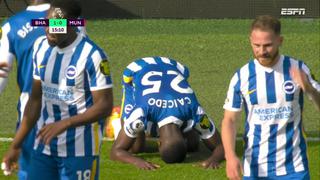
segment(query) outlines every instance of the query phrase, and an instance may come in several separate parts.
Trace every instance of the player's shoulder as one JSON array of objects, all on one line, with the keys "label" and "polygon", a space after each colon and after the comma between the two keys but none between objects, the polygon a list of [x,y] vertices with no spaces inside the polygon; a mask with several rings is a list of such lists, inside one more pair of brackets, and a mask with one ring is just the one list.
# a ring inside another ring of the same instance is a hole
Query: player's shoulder
[{"label": "player's shoulder", "polygon": [[24,16],[28,13],[26,10],[21,10],[23,11],[18,12],[15,14],[9,17],[6,21],[11,22],[13,22],[20,18]]},{"label": "player's shoulder", "polygon": [[38,39],[37,37],[33,44],[33,56],[37,56],[41,50],[42,53],[43,52],[45,52],[49,47],[50,49],[50,46],[47,39],[45,35],[41,35],[43,36],[39,36]]},{"label": "player's shoulder", "polygon": [[34,15],[30,14],[30,12],[26,10],[24,10],[19,12],[5,20],[2,24],[2,28],[8,28],[10,29],[9,33],[16,33],[16,31],[18,31],[24,26],[29,22],[31,25],[31,20],[34,18],[39,18],[44,16],[37,16],[35,17]]},{"label": "player's shoulder", "polygon": [[13,28],[18,24],[19,24],[20,21],[21,23],[21,18],[25,19],[24,15],[22,15],[26,12],[24,11],[26,10],[22,11],[10,17],[3,21],[1,27],[4,28],[4,27],[9,25],[11,30]]},{"label": "player's shoulder", "polygon": [[8,22],[11,24],[18,24],[23,21],[28,21],[32,18],[31,16],[31,12],[26,10],[22,10],[24,11],[21,11],[8,18],[7,21]]},{"label": "player's shoulder", "polygon": [[133,59],[133,63],[146,65],[176,65],[177,63],[177,61],[167,57],[157,56],[149,56],[147,57],[138,58],[134,60]]},{"label": "player's shoulder", "polygon": [[81,42],[79,43],[86,43],[90,44],[93,48],[100,49],[102,49],[96,44],[98,43],[96,43],[87,36],[84,36],[79,33],[78,32],[78,36],[82,36]]},{"label": "player's shoulder", "polygon": [[247,61],[248,62],[236,69],[236,71],[232,74],[235,76],[240,76],[240,73],[243,72],[248,72],[250,68],[254,68],[255,66],[255,61],[254,59],[250,59]]},{"label": "player's shoulder", "polygon": [[34,47],[38,46],[42,43],[44,42],[48,43],[48,41],[46,37],[46,35],[41,35],[43,36],[39,36],[38,39],[37,37],[34,43]]},{"label": "player's shoulder", "polygon": [[286,64],[288,64],[288,63],[292,66],[301,68],[302,66],[306,66],[305,62],[301,59],[291,56],[285,55],[281,55],[283,56],[282,60],[283,58],[283,61],[287,61]]},{"label": "player's shoulder", "polygon": [[287,55],[282,55],[284,61],[285,60],[289,60],[293,62],[296,62],[303,61],[295,57]]},{"label": "player's shoulder", "polygon": [[184,71],[182,70],[187,69],[187,67],[175,60],[167,57],[157,56],[151,56],[149,57],[145,57],[136,59],[128,65],[128,67],[133,66],[138,66],[145,70],[147,69],[152,70],[153,70],[157,69],[158,71],[162,70],[173,69],[178,69]]},{"label": "player's shoulder", "polygon": [[89,45],[91,47],[91,51],[92,53],[95,52],[99,52],[97,53],[101,55],[99,56],[103,56],[103,58],[107,59],[107,53],[96,43],[87,36],[83,36],[82,34],[78,33],[78,36],[81,36],[82,38],[80,43],[84,43]]}]

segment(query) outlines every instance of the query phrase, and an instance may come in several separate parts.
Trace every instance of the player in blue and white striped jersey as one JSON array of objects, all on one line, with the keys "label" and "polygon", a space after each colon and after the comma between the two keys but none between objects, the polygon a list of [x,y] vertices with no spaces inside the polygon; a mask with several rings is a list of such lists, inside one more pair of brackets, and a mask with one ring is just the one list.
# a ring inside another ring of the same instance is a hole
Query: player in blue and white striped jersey
[{"label": "player in blue and white striped jersey", "polygon": [[212,152],[212,155],[201,165],[206,168],[217,168],[224,157],[223,148],[218,130],[216,129],[212,120],[210,120],[198,102],[196,97],[187,80],[189,76],[189,71],[187,67],[174,60],[164,57],[147,57],[136,60],[128,65],[123,74],[123,101],[121,113],[121,117],[124,121],[124,125],[114,143],[110,155],[111,159],[133,164],[139,168],[144,169],[157,169],[157,165],[132,155],[129,151],[136,153],[144,149],[145,132],[149,135],[154,133],[158,127],[160,144],[159,151],[162,159],[168,163],[175,163],[184,161],[187,151],[195,151],[199,142],[199,134],[203,141]]},{"label": "player in blue and white striped jersey", "polygon": [[[20,95],[17,108],[18,114],[17,128],[18,128],[28,99],[31,92],[32,82],[32,73],[33,69],[32,62],[32,48],[34,43],[39,36],[45,35],[44,28],[31,26],[31,20],[34,19],[45,18],[50,5],[46,0],[42,1],[38,0],[31,2],[34,4],[29,6],[23,11],[16,14],[5,21],[0,29],[0,76],[4,74],[4,77],[0,77],[0,94],[3,90],[8,82],[8,74],[7,70],[11,69],[14,59],[16,59],[17,69],[17,81],[19,88]],[[27,179],[27,172],[34,140],[35,133],[30,131],[30,134],[24,141],[21,154],[19,160],[19,166],[18,177],[20,180]],[[2,67],[4,71],[1,70]]]},{"label": "player in blue and white striped jersey", "polygon": [[[90,178],[98,179],[99,175],[99,153],[103,133],[105,117],[111,113],[112,107],[112,85],[110,72],[107,57],[103,51],[94,43],[89,39],[76,32],[76,28],[68,26],[66,34],[53,34],[48,32],[48,27],[46,30],[46,37],[40,37],[36,42],[34,48],[34,79],[31,97],[27,104],[22,123],[7,154],[4,158],[5,162],[10,166],[14,161],[20,147],[23,139],[28,131],[36,124],[37,132],[37,137],[34,148],[35,150],[31,160],[28,178],[33,179],[59,179],[62,173],[69,179],[86,179]],[[66,19],[79,17],[81,10],[80,6],[76,0],[56,0],[51,3],[51,7],[48,14],[48,19]]]},{"label": "player in blue and white striped jersey", "polygon": [[246,113],[244,138],[245,146],[243,167],[244,179],[257,179],[261,178],[274,179],[310,179],[309,175],[306,144],[305,138],[303,136],[302,118],[303,104],[303,93],[307,94],[314,103],[317,108],[320,109],[320,88],[319,83],[312,79],[309,68],[302,62],[291,57],[279,54],[279,48],[284,38],[280,34],[281,26],[279,20],[270,16],[259,16],[252,24],[250,38],[251,44],[255,58],[238,70],[234,75],[231,80],[226,100],[224,106],[225,112],[222,124],[222,138],[226,154],[226,159],[227,163],[226,167],[227,175],[230,179],[241,179],[240,170],[242,166],[235,153],[235,122],[239,117],[241,109],[244,108]]},{"label": "player in blue and white striped jersey", "polygon": [[[8,82],[8,76],[14,61],[16,58],[17,70],[17,81],[19,88],[20,95],[17,108],[18,114],[17,129],[19,127],[25,106],[30,96],[32,85],[32,74],[33,70],[32,55],[33,46],[37,38],[45,34],[45,31],[43,27],[34,27],[30,24],[32,19],[38,19],[47,17],[47,12],[50,6],[49,0],[32,0],[32,5],[28,6],[25,10],[11,17],[5,21],[0,29],[0,93],[3,91]],[[27,179],[27,171],[35,136],[35,132],[32,131],[28,137],[24,141],[19,160],[19,164],[18,179]],[[82,34],[85,34],[85,29],[77,27]]]}]

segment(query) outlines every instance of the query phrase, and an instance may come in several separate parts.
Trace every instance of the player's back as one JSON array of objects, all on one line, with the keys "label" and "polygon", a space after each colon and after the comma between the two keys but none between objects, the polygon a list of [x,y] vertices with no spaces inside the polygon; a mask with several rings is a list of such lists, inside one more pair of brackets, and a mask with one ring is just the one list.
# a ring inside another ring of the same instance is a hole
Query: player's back
[{"label": "player's back", "polygon": [[141,107],[150,115],[155,116],[149,118],[160,120],[163,118],[171,115],[180,118],[192,116],[192,111],[189,110],[198,105],[198,102],[187,80],[189,75],[189,71],[187,67],[174,60],[163,57],[149,57],[137,60],[128,65],[124,73],[124,81],[128,83],[132,83],[134,100],[137,107]]},{"label": "player's back", "polygon": [[124,73],[124,75],[128,77],[132,77],[132,81],[134,88],[134,94],[138,102],[140,98],[141,99],[148,99],[151,97],[156,98],[169,99],[173,97],[178,98],[184,96],[187,94],[194,94],[187,80],[189,75],[189,71],[187,67],[174,60],[163,57],[147,57],[135,61],[128,65]]},{"label": "player's back", "polygon": [[31,24],[31,20],[34,19],[45,18],[48,10],[50,6],[49,4],[41,4],[43,5],[30,6],[25,10],[11,17],[6,21],[4,23],[2,29],[2,36],[3,40],[1,40],[1,55],[6,54],[14,55],[17,61],[17,70],[18,74],[17,78],[19,87],[21,92],[30,92],[32,83],[32,48],[35,41],[38,37],[45,34],[45,30],[44,27],[33,27]]}]

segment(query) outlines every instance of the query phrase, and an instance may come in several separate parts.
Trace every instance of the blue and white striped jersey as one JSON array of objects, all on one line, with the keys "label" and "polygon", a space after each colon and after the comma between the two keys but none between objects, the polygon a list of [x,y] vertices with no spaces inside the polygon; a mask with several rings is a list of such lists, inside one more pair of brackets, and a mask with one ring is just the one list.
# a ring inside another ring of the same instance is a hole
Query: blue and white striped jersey
[{"label": "blue and white striped jersey", "polygon": [[[167,124],[172,123],[176,124],[182,128],[184,132],[185,132],[194,128],[199,131],[203,139],[210,138],[214,133],[215,127],[213,123],[205,114],[187,80],[189,76],[189,71],[187,67],[174,60],[164,57],[148,57],[139,59],[129,64],[123,74],[123,92],[122,117],[125,121],[125,131],[128,136],[134,138],[135,134],[131,133],[130,126],[138,119],[143,120],[147,133],[153,132],[150,128],[159,126],[159,128]],[[151,124],[155,124],[158,126],[151,126]]]},{"label": "blue and white striped jersey", "polygon": [[[59,121],[84,112],[93,105],[93,101],[91,91],[95,91],[112,87],[111,77],[107,57],[103,51],[88,38],[78,34],[76,40],[68,46],[62,49],[49,46],[48,42],[45,36],[40,37],[36,42],[34,48],[34,66],[35,68],[33,76],[35,80],[41,80],[42,88],[42,106],[41,115],[37,123],[37,130],[41,129],[45,125],[54,122]],[[37,138],[34,146],[36,150],[48,155],[63,157],[70,156],[85,156],[98,155],[103,134],[104,120],[102,119],[97,122],[81,126],[74,128],[70,128],[52,140],[50,145],[43,145]]]},{"label": "blue and white striped jersey", "polygon": [[32,64],[32,49],[33,45],[37,38],[45,34],[44,28],[40,27],[35,27],[31,26],[31,20],[34,19],[45,18],[47,14],[47,11],[50,7],[49,3],[40,5],[28,6],[27,9],[17,14],[9,19],[3,23],[2,30],[2,37],[0,43],[0,61],[3,62],[3,61],[7,62],[12,66],[14,58],[17,62],[17,81],[21,95],[18,104],[18,109],[19,121],[21,120],[24,110],[24,108],[27,102],[31,91],[32,85],[32,73],[33,69]]},{"label": "blue and white striped jersey", "polygon": [[290,67],[296,67],[302,69],[307,75],[309,80],[316,89],[320,92],[320,87],[318,83],[312,79],[308,68],[302,61],[298,61],[288,56],[282,56],[274,67],[270,68],[260,65],[257,60],[252,60],[237,71],[231,80],[226,100],[224,105],[224,109],[232,111],[240,111],[244,106],[246,116],[244,140],[245,141],[244,164],[244,176],[261,177],[279,176],[301,171],[308,170],[308,166],[306,144],[303,134],[302,121],[303,99],[303,90],[293,82],[289,72]]}]

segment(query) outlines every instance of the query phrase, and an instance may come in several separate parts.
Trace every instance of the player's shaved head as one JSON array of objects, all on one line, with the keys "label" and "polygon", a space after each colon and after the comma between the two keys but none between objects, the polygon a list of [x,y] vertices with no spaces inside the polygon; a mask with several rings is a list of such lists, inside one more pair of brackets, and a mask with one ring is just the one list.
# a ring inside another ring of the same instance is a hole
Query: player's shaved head
[{"label": "player's shaved head", "polygon": [[163,161],[167,163],[179,163],[183,161],[184,161],[185,157],[186,157],[187,149],[185,142],[182,140],[179,140],[175,141],[168,141],[162,142],[160,149],[159,148],[160,155]]},{"label": "player's shaved head", "polygon": [[159,129],[160,137],[160,143],[159,150],[162,160],[167,163],[179,163],[183,161],[185,159],[187,151],[187,146],[185,142],[180,129],[177,125],[173,124],[168,124],[166,125],[165,125]]}]

